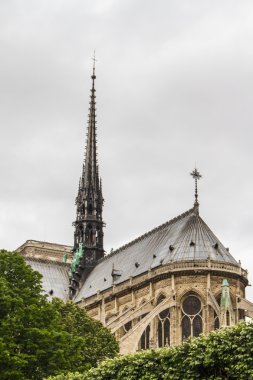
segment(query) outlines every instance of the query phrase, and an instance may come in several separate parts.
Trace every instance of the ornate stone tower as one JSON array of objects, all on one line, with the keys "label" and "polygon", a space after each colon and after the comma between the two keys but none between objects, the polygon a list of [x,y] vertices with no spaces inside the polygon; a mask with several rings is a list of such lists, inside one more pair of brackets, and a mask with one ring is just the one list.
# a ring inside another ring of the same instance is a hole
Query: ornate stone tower
[{"label": "ornate stone tower", "polygon": [[76,198],[77,216],[73,224],[75,228],[74,239],[73,258],[70,273],[70,297],[72,298],[83,283],[90,272],[96,265],[99,260],[104,257],[103,238],[103,224],[102,213],[104,200],[102,194],[102,185],[99,173],[97,158],[96,123],[96,98],[95,81],[96,77],[95,72],[95,60],[94,58],[93,72],[91,77],[92,81],[88,124],[87,131],[87,137],[86,150],[82,173],[79,184],[78,194]]}]

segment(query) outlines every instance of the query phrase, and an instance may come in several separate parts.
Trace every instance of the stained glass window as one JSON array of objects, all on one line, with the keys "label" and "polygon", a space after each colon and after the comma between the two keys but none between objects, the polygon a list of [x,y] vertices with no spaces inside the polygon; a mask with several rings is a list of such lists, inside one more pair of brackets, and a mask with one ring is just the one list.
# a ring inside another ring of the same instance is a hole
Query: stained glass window
[{"label": "stained glass window", "polygon": [[192,333],[194,337],[195,337],[199,336],[202,332],[202,319],[200,315],[196,315],[193,319],[192,324]]},{"label": "stained glass window", "polygon": [[220,323],[219,325],[219,319],[217,315],[214,320],[214,328],[215,330],[219,329],[220,325],[219,327]]},{"label": "stained glass window", "polygon": [[195,337],[199,336],[202,332],[203,331],[202,310],[202,305],[200,300],[197,296],[190,294],[192,295],[189,295],[183,300],[182,305],[182,340],[184,340],[191,336],[191,337]]},{"label": "stained glass window", "polygon": [[190,335],[191,337],[191,321],[189,317],[185,315],[182,320],[182,340],[184,340],[188,338]]},{"label": "stained glass window", "polygon": [[183,310],[185,314],[190,315],[195,315],[200,312],[201,307],[201,303],[199,299],[196,296],[190,295],[183,301]]},{"label": "stained glass window", "polygon": [[219,318],[216,312],[214,311],[213,310],[214,320],[214,330],[216,330],[220,328],[220,325]]},{"label": "stained glass window", "polygon": [[158,316],[157,334],[158,338],[158,347],[160,347],[169,346],[170,344],[170,313],[169,309],[165,309],[167,310],[163,310]]},{"label": "stained glass window", "polygon": [[141,349],[145,350],[149,348],[150,334],[150,325],[148,325],[142,334],[142,336],[141,336],[139,344],[140,348]]}]

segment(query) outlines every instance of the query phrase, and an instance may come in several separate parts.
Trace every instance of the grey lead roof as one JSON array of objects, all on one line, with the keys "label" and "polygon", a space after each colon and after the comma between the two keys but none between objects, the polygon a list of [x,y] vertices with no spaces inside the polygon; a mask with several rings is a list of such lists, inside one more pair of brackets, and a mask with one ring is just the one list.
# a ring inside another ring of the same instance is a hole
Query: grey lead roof
[{"label": "grey lead roof", "polygon": [[[69,280],[67,270],[68,272],[68,266],[64,265],[60,263],[55,263],[44,260],[37,260],[34,258],[25,258],[27,264],[31,266],[33,270],[37,271],[43,276],[42,281],[42,285],[43,291],[53,297],[57,297],[63,300],[68,300],[68,294]],[[52,290],[54,292],[51,294]]]},{"label": "grey lead roof", "polygon": [[118,284],[127,280],[130,276],[134,277],[154,268],[169,262],[174,262],[194,260],[194,261],[210,259],[216,261],[237,264],[237,262],[212,232],[198,214],[197,208],[192,208],[183,214],[160,226],[115,251],[100,261],[90,274],[76,297],[76,301],[89,297],[112,286],[112,272],[113,268],[120,275],[114,283]]}]

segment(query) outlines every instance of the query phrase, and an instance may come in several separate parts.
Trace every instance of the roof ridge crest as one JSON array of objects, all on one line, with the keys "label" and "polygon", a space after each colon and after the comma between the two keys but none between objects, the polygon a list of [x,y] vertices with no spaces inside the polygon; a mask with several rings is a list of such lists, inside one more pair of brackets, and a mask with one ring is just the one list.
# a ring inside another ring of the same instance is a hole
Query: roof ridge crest
[{"label": "roof ridge crest", "polygon": [[58,261],[53,261],[45,258],[41,258],[28,256],[23,256],[26,262],[32,261],[34,262],[38,262],[47,264],[51,264],[57,266],[65,267],[69,268],[71,264]]},{"label": "roof ridge crest", "polygon": [[15,250],[15,251],[23,246],[28,243],[36,243],[47,244],[61,246],[71,248],[73,248],[73,246],[65,244],[57,243],[53,243],[48,241],[40,240],[29,239],[24,242],[26,243],[24,243],[19,247]]}]

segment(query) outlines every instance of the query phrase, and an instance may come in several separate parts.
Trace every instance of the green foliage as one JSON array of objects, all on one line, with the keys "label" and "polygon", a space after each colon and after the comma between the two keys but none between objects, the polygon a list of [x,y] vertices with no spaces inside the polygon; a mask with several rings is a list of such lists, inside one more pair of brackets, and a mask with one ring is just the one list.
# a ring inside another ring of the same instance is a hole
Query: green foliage
[{"label": "green foliage", "polygon": [[77,372],[75,373],[61,374],[56,376],[47,378],[46,380],[82,380],[84,379],[84,375]]},{"label": "green foliage", "polygon": [[0,366],[1,380],[39,380],[46,376],[78,370],[83,372],[95,365],[101,360],[107,357],[113,357],[118,350],[118,346],[113,336],[98,322],[91,319],[84,310],[70,302],[65,304],[56,298],[52,303],[48,302],[46,296],[42,294],[41,275],[28,266],[20,255],[1,250],[0,255]]},{"label": "green foliage", "polygon": [[[236,326],[213,332],[208,336],[203,336],[187,341],[181,345],[176,347],[144,351],[133,354],[106,360],[97,367],[92,369],[76,378],[77,380],[190,380],[205,379],[216,380],[223,379],[246,380],[253,379],[253,324],[240,324]],[[68,376],[62,377],[51,378],[51,380],[70,380],[75,379],[70,373]]]},{"label": "green foliage", "polygon": [[98,321],[92,319],[86,314],[85,310],[76,305],[71,302],[64,303],[58,299],[53,299],[53,306],[60,315],[60,318],[63,330],[72,336],[79,337],[78,350],[75,354],[76,356],[74,366],[72,369],[80,371],[96,366],[98,363],[106,358],[111,358],[115,356],[119,349],[118,344],[115,339],[108,330]]}]

